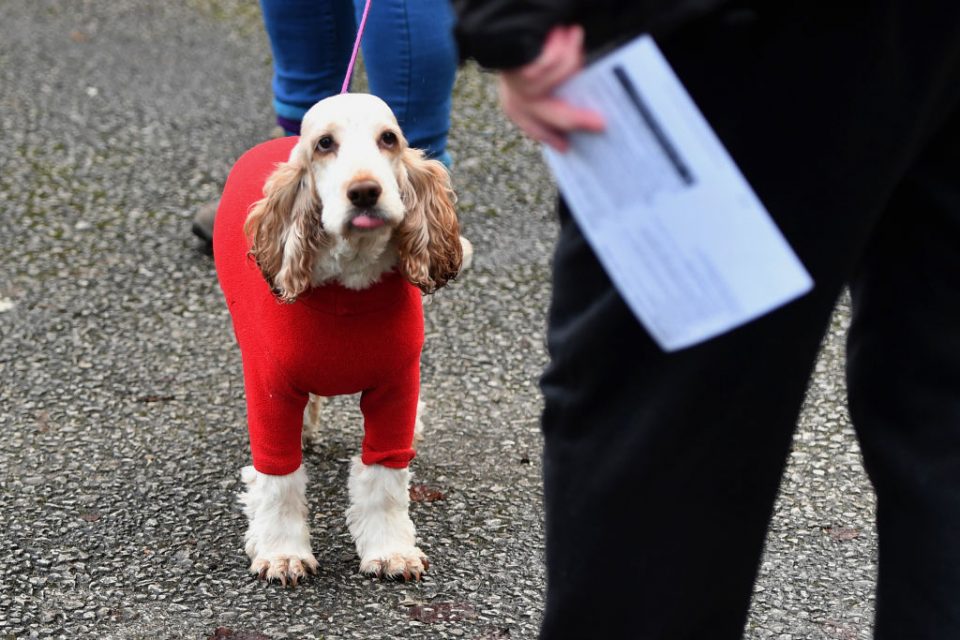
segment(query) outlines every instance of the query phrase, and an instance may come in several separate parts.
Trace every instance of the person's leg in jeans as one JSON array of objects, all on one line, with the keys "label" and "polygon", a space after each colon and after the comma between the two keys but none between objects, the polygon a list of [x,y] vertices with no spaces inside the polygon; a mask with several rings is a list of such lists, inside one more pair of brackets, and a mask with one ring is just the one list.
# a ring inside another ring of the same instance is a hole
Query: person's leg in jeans
[{"label": "person's leg in jeans", "polygon": [[273,58],[274,75],[272,83],[274,98],[273,102],[278,124],[291,134],[299,134],[300,122],[308,109],[319,100],[339,93],[345,76],[356,33],[354,8],[350,0],[261,0],[264,24],[270,41]]},{"label": "person's leg in jeans", "polygon": [[[450,159],[446,149],[447,136],[450,125],[451,98],[458,58],[452,32],[454,16],[449,0],[375,0],[370,9],[362,46],[371,93],[380,97],[392,108],[406,137],[414,147],[425,150],[429,156],[439,159],[450,167]],[[366,0],[354,0],[359,21]]]},{"label": "person's leg in jeans", "polygon": [[879,568],[875,638],[879,640],[960,638],[960,117],[954,117],[952,124],[935,134],[931,145],[900,186],[851,284],[854,313],[848,344],[848,372],[851,413],[861,444],[866,467],[876,490],[878,502]]},{"label": "person's leg in jeans", "polygon": [[[301,118],[311,106],[322,99],[339,93],[346,71],[356,32],[352,0],[261,0],[262,15],[271,46],[274,72],[272,82],[273,102],[277,123],[286,135],[299,135]],[[193,219],[192,232],[204,242],[199,249],[206,254],[212,254],[212,234],[219,199],[201,205]]]},{"label": "person's leg in jeans", "polygon": [[[371,92],[384,100],[394,112],[405,135],[413,146],[426,150],[431,157],[445,157],[450,118],[451,96],[456,69],[457,55],[452,36],[452,10],[447,0],[379,0],[371,4],[362,42],[363,57]],[[281,0],[260,0],[274,56],[274,104],[279,122],[286,130],[296,133],[303,115],[316,102],[340,91],[366,0],[339,1]]]}]

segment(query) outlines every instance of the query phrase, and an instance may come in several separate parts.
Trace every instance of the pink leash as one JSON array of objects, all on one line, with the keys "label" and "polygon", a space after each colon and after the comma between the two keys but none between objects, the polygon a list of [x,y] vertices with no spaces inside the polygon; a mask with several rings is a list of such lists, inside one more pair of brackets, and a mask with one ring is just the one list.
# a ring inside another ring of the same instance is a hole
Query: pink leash
[{"label": "pink leash", "polygon": [[348,92],[351,79],[360,46],[363,33],[371,4],[371,0],[366,0],[366,2],[351,56],[341,91],[341,94]]}]

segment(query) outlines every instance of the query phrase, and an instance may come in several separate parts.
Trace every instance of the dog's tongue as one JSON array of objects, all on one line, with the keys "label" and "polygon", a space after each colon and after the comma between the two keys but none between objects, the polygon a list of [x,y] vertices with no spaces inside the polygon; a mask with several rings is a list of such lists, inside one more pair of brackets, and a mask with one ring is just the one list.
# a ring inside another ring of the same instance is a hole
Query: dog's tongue
[{"label": "dog's tongue", "polygon": [[354,217],[352,221],[353,226],[362,229],[373,229],[381,226],[385,223],[382,219],[364,214]]}]

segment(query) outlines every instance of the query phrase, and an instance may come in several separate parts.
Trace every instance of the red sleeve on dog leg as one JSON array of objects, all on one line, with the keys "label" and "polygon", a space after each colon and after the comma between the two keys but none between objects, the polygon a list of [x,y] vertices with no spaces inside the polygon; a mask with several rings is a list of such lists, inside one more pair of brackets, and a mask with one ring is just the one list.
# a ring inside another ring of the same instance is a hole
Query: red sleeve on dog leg
[{"label": "red sleeve on dog leg", "polygon": [[296,471],[302,463],[302,445],[301,440],[303,413],[308,401],[308,393],[297,390],[285,382],[286,378],[271,366],[272,360],[262,351],[255,351],[251,353],[244,352],[244,382],[246,392],[249,436],[254,468],[259,472],[270,475],[285,475]]},{"label": "red sleeve on dog leg", "polygon": [[391,468],[406,468],[415,455],[415,451],[412,447],[416,418],[420,379],[420,365],[418,357],[412,363],[387,378],[381,385],[363,392],[360,404],[364,419],[364,435],[361,459],[365,465],[378,464]]},{"label": "red sleeve on dog leg", "polygon": [[277,305],[257,266],[247,254],[249,244],[243,233],[243,225],[252,204],[263,196],[263,184],[279,162],[285,162],[298,138],[290,137],[265,142],[245,153],[235,164],[228,177],[215,219],[214,236],[214,255],[219,281],[230,311],[236,337],[242,348],[249,432],[254,466],[259,472],[274,475],[285,475],[296,470],[301,464],[301,444],[302,414],[308,396],[287,383],[289,375],[279,370],[275,361],[266,351],[271,328],[261,326],[261,309],[266,306]]}]

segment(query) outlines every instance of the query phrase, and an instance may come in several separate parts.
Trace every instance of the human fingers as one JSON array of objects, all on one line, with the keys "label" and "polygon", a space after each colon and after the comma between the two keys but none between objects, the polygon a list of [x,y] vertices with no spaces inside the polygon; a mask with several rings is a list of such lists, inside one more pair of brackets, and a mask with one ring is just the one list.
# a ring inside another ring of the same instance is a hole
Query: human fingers
[{"label": "human fingers", "polygon": [[568,27],[556,27],[549,33],[540,56],[529,64],[515,70],[516,89],[521,93],[530,96],[542,96],[550,93],[558,86],[581,69],[583,65],[583,29],[578,24]]},{"label": "human fingers", "polygon": [[561,152],[565,152],[569,147],[569,141],[565,132],[552,129],[548,126],[525,113],[519,113],[514,115],[511,119],[514,123],[525,135],[531,139],[545,144]]},{"label": "human fingers", "polygon": [[562,151],[566,149],[568,145],[564,135],[560,132],[551,130],[546,124],[539,121],[531,112],[529,104],[531,100],[516,93],[501,75],[499,87],[501,107],[508,119],[515,125],[528,137],[534,140],[545,143]]},{"label": "human fingers", "polygon": [[567,132],[581,131],[598,132],[603,130],[604,122],[601,115],[591,110],[575,106],[559,98],[549,97],[540,100],[532,101],[525,105],[525,110],[532,117],[556,130]]},{"label": "human fingers", "polygon": [[501,102],[505,114],[525,133],[531,138],[548,144],[562,151],[567,148],[567,134],[574,131],[600,131],[605,126],[602,117],[593,111],[576,107],[560,99],[551,97],[535,99],[531,99],[513,92],[508,84],[501,82],[500,90]]}]

